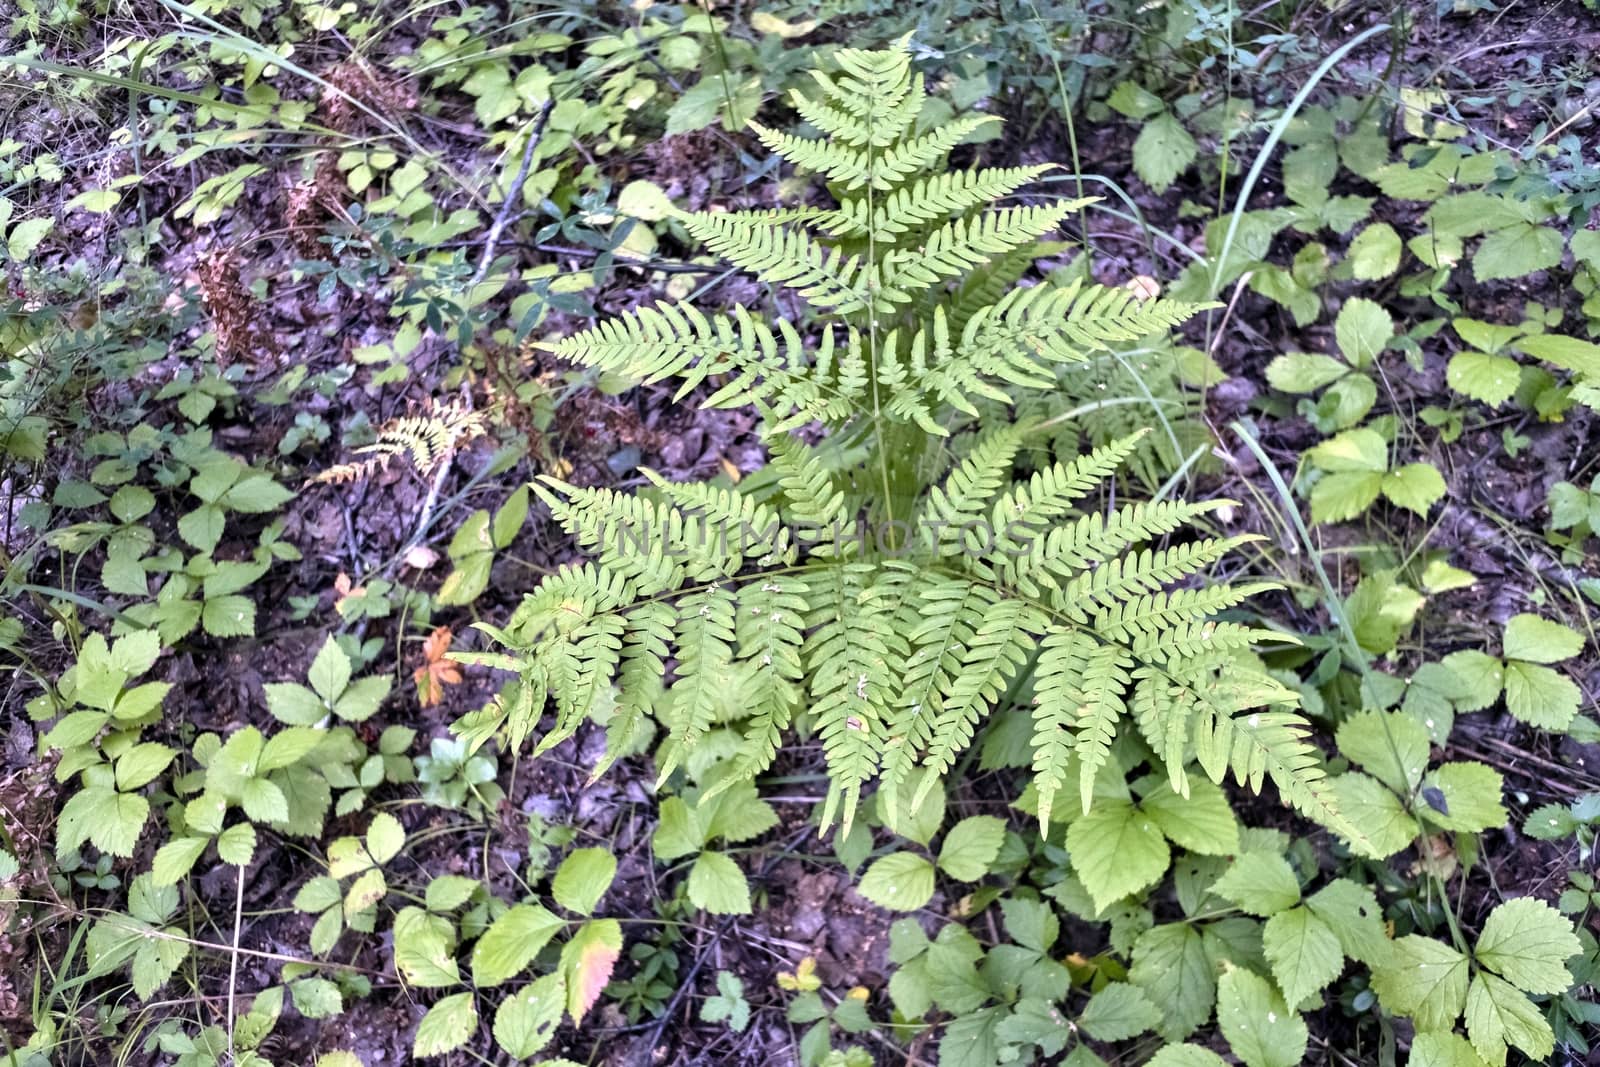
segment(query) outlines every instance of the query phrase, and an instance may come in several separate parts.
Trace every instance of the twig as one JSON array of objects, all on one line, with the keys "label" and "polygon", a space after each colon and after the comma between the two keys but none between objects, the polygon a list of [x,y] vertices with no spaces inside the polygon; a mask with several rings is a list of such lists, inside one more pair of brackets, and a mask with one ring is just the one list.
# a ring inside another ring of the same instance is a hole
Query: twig
[{"label": "twig", "polygon": [[531,166],[532,156],[540,143],[555,102],[553,97],[546,101],[537,119],[524,150],[519,168],[507,190],[505,197],[486,236],[484,249],[478,266],[468,286],[469,291],[477,286],[486,276],[494,258],[496,247],[513,213],[514,206],[519,199]]},{"label": "twig", "polygon": [[230,961],[227,1003],[226,1007],[228,1054],[230,1064],[236,1064],[234,1040],[237,978],[240,943],[242,931],[242,906],[246,872],[248,864],[239,864],[237,876],[234,923]]}]

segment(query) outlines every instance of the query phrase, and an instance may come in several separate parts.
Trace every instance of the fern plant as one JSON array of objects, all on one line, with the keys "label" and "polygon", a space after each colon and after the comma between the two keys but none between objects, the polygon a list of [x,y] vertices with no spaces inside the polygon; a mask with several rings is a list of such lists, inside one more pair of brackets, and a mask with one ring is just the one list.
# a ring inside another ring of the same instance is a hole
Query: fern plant
[{"label": "fern plant", "polygon": [[[706,406],[756,405],[763,415],[771,468],[734,489],[654,480],[648,495],[541,480],[534,489],[594,562],[565,567],[539,584],[503,628],[488,629],[512,654],[485,658],[520,671],[520,684],[461,726],[476,739],[501,731],[516,748],[554,705],[536,752],[556,746],[594,712],[608,715],[608,754],[597,774],[659,721],[666,733],[656,756],[664,781],[711,732],[733,723],[742,735],[731,768],[708,793],[764,771],[792,730],[820,739],[831,783],[821,822],[850,824],[863,791],[876,782],[890,808],[917,803],[960,758],[992,709],[1032,692],[1033,770],[1041,822],[1073,787],[1085,811],[1118,733],[1134,730],[1182,794],[1191,757],[1216,781],[1229,773],[1256,789],[1269,777],[1293,805],[1328,822],[1337,818],[1292,693],[1249,665],[1251,644],[1278,635],[1214,617],[1264,586],[1193,582],[1247,538],[1189,537],[1187,528],[1224,502],[1163,501],[1104,507],[1098,491],[1138,446],[1139,433],[1014,474],[1033,453],[1028,421],[969,434],[978,403],[1056,389],[1060,376],[1109,346],[1165,333],[1201,307],[1083,283],[1017,285],[1075,201],[994,207],[1051,168],[947,170],[950,151],[995,119],[979,115],[923,126],[925,87],[903,44],[885,51],[844,50],[793,107],[824,137],[807,139],[755,126],[761,141],[789,162],[826,177],[835,207],[683,215],[685,228],[725,259],[803,300],[810,313],[800,322],[740,307],[713,316],[684,303],[644,308],[545,346],[562,359],[647,381],[680,380],[679,398],[701,388]],[[805,445],[790,431],[817,422],[829,431],[820,446]]]}]

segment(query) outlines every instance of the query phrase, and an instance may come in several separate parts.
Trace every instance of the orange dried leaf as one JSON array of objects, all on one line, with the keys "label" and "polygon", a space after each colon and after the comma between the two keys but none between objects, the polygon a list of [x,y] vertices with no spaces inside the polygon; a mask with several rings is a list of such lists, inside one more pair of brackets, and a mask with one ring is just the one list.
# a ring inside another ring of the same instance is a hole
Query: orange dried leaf
[{"label": "orange dried leaf", "polygon": [[429,707],[442,702],[444,685],[461,684],[462,678],[459,663],[445,658],[452,642],[452,631],[447,625],[435,629],[424,642],[424,662],[413,673],[421,707]]}]

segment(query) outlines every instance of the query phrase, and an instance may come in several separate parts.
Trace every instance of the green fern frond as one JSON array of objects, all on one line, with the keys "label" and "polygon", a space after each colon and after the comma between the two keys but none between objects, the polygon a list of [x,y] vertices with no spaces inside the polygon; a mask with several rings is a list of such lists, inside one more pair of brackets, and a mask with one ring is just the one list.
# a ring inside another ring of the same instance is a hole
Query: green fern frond
[{"label": "green fern frond", "polygon": [[881,283],[900,303],[947,280],[961,278],[996,258],[1033,245],[1041,237],[1057,228],[1061,220],[1073,208],[1067,201],[1047,205],[1002,209],[948,222],[936,229],[916,248],[904,248],[888,254],[889,269]]},{"label": "green fern frond", "polygon": [[[885,196],[845,198],[836,210],[818,215],[814,220],[821,230],[837,238],[864,237],[870,233],[877,241],[897,245],[900,238],[917,233],[926,226],[994,203],[1056,168],[1054,163],[1010,168],[959,171],[925,176]],[[1071,212],[1085,205],[1088,201],[1070,201],[1066,209]],[[995,295],[996,300],[1015,282],[1013,278]]]},{"label": "green fern frond", "polygon": [[1055,797],[1064,786],[1074,761],[1079,702],[1079,683],[1098,644],[1089,635],[1075,630],[1053,629],[1043,640],[1035,670],[1032,743],[1033,755],[1032,767],[1038,802],[1038,817],[1041,828],[1048,828]]},{"label": "green fern frond", "polygon": [[719,705],[734,680],[735,602],[732,590],[722,582],[715,582],[685,597],[680,604],[677,677],[669,693],[669,703],[663,717],[669,730],[657,782],[662,784],[717,718]]}]

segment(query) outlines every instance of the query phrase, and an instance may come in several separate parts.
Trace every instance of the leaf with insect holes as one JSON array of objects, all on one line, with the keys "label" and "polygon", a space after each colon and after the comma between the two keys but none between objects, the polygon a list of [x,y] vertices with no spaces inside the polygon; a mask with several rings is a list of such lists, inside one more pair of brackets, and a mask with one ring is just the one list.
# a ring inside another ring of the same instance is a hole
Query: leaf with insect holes
[{"label": "leaf with insect holes", "polygon": [[452,642],[452,632],[449,626],[441,626],[433,630],[423,644],[424,662],[412,674],[417,688],[420,706],[425,708],[436,705],[443,700],[445,686],[461,684],[462,678],[460,664],[445,657]]},{"label": "leaf with insect holes", "polygon": [[493,1034],[498,1045],[513,1058],[520,1060],[532,1057],[547,1045],[560,1022],[566,1001],[565,979],[559,974],[550,974],[538,978],[504,1001],[496,1013],[493,1026]]},{"label": "leaf with insect holes", "polygon": [[620,924],[614,919],[600,919],[587,921],[562,949],[560,966],[566,985],[568,1010],[574,1024],[580,1023],[590,1008],[594,1005],[611,976],[615,964],[621,953],[622,937]]}]

